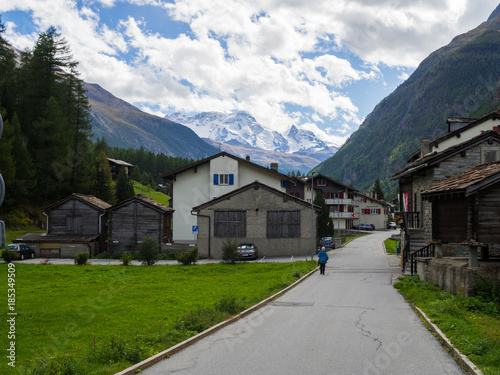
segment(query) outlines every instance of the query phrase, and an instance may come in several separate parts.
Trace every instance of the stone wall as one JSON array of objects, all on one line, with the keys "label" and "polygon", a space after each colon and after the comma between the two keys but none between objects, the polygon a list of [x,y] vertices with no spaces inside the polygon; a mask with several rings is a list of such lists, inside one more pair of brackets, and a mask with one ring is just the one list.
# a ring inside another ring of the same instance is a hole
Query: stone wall
[{"label": "stone wall", "polygon": [[417,258],[417,273],[420,279],[424,281],[431,282],[444,290],[468,297],[472,295],[474,291],[474,287],[477,281],[482,277],[487,277],[498,281],[500,277],[500,269],[499,265],[485,263],[475,270],[468,268],[469,260],[462,258],[444,258],[440,259],[432,258],[423,258]]}]

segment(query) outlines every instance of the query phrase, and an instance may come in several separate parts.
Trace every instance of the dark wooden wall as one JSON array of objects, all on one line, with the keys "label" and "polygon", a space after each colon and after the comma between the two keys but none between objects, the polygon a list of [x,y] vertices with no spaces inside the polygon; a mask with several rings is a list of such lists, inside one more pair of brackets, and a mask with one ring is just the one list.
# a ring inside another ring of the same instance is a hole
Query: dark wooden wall
[{"label": "dark wooden wall", "polygon": [[137,241],[141,241],[147,237],[153,238],[159,242],[163,241],[163,232],[164,228],[163,219],[163,213],[153,209],[137,201],[133,201],[128,204],[113,210],[108,213],[108,249],[111,253],[116,252],[135,251],[137,246]]},{"label": "dark wooden wall", "polygon": [[485,189],[478,194],[477,205],[477,241],[485,244],[500,243],[500,183],[498,183],[486,189]]},{"label": "dark wooden wall", "polygon": [[468,206],[466,197],[455,199],[437,199],[432,202],[432,231],[433,239],[445,242],[461,242],[467,240],[468,218]]},{"label": "dark wooden wall", "polygon": [[66,202],[54,208],[47,212],[49,219],[49,223],[48,232],[51,234],[99,234],[99,217],[102,212],[95,208],[76,199],[71,199]]}]

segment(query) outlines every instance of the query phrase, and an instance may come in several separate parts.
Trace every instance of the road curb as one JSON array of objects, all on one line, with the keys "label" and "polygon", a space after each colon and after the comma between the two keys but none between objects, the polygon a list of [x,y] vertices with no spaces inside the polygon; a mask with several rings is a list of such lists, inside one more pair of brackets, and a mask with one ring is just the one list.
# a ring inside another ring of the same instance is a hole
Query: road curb
[{"label": "road curb", "polygon": [[435,334],[442,346],[448,350],[451,355],[468,374],[475,375],[483,375],[482,371],[471,361],[456,348],[450,341],[446,336],[436,325],[432,323],[429,317],[419,308],[412,304],[411,305],[414,310],[421,318],[425,322],[428,329]]},{"label": "road curb", "polygon": [[131,375],[136,374],[145,369],[152,366],[157,363],[204,338],[214,333],[224,327],[237,321],[264,306],[268,303],[284,294],[291,289],[306,279],[318,270],[318,266],[316,268],[286,288],[269,297],[244,311],[188,339],[153,356],[147,359],[117,373],[114,375]]}]

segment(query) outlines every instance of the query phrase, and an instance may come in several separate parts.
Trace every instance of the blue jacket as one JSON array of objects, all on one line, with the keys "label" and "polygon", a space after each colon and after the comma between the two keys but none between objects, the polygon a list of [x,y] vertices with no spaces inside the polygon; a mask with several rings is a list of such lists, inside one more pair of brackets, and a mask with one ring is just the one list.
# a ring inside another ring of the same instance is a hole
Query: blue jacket
[{"label": "blue jacket", "polygon": [[318,253],[319,263],[324,263],[326,264],[329,258],[328,254],[323,250],[322,250]]}]

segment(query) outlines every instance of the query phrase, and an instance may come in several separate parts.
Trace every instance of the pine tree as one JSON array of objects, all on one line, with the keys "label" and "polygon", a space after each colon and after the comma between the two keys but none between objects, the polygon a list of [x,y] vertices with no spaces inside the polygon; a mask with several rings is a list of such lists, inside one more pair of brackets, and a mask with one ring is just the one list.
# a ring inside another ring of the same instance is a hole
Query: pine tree
[{"label": "pine tree", "polygon": [[13,135],[12,150],[12,156],[16,165],[16,169],[15,180],[9,194],[19,203],[23,203],[29,201],[36,186],[35,173],[31,156],[26,146],[26,142],[21,130],[21,126],[17,114],[14,114],[10,123]]},{"label": "pine tree", "polygon": [[384,199],[384,192],[381,186],[380,180],[378,179],[377,179],[374,184],[373,190],[376,195],[377,195],[379,199]]},{"label": "pine tree", "polygon": [[333,225],[333,221],[330,217],[330,213],[327,205],[321,193],[315,193],[314,204],[321,207],[321,211],[318,216],[317,235],[319,237],[328,237],[333,235],[334,228]]},{"label": "pine tree", "polygon": [[[5,184],[6,192],[10,192],[12,187],[15,180],[16,170],[15,162],[12,157],[13,141],[12,127],[8,121],[4,122],[4,127],[2,136],[0,140],[0,174],[1,174]],[[6,194],[4,203],[7,207],[12,201],[10,194]]]},{"label": "pine tree", "polygon": [[132,184],[129,180],[124,168],[120,168],[116,183],[116,198],[117,202],[120,202],[130,198],[135,195]]},{"label": "pine tree", "polygon": [[112,204],[116,203],[116,199],[114,191],[111,170],[106,155],[102,150],[96,158],[94,172],[92,194],[106,202]]}]

